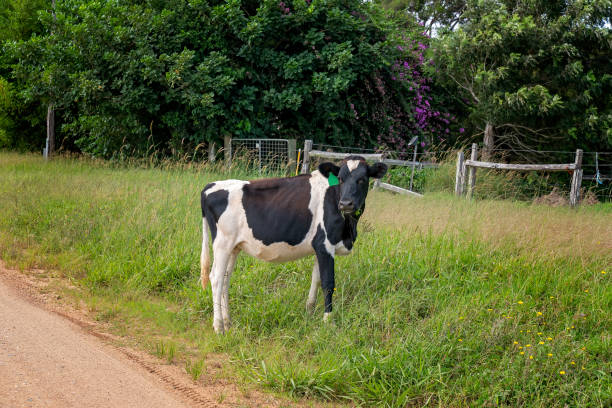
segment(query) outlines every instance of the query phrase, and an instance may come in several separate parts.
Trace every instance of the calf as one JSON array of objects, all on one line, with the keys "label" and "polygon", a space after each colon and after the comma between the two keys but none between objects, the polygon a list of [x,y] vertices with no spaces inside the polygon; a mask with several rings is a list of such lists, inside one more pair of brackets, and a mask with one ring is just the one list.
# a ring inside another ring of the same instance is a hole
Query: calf
[{"label": "calf", "polygon": [[210,229],[214,259],[210,273],[214,312],[213,328],[216,332],[222,333],[230,328],[228,292],[230,278],[239,252],[243,251],[256,258],[271,262],[284,262],[315,254],[317,259],[313,269],[307,307],[312,310],[315,304],[318,286],[322,287],[325,298],[324,320],[327,320],[332,310],[332,296],[335,289],[334,272],[334,256],[349,254],[357,237],[356,225],[364,209],[370,178],[380,178],[388,171],[385,164],[379,163],[369,166],[362,156],[349,156],[338,166],[329,162],[321,164],[313,173],[289,178],[267,179],[252,181],[226,180],[208,184],[201,193],[201,204],[203,220],[203,237],[201,257],[201,274],[202,288],[206,288],[209,279],[210,259],[208,233]]}]

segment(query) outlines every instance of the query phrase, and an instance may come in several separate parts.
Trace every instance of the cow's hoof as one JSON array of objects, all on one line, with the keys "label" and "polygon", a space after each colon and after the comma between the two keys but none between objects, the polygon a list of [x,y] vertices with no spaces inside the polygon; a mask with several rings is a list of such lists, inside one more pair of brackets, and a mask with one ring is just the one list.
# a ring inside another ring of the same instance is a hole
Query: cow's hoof
[{"label": "cow's hoof", "polygon": [[224,320],[223,324],[224,328],[224,329],[226,332],[230,330],[231,326],[232,325],[230,320],[228,319],[229,320]]},{"label": "cow's hoof", "polygon": [[306,308],[307,312],[312,313],[314,312],[315,306],[315,302],[309,303],[311,302],[307,302],[306,304]]},{"label": "cow's hoof", "polygon": [[326,323],[331,322],[331,312],[325,312],[323,318],[323,322]]},{"label": "cow's hoof", "polygon": [[213,324],[213,328],[216,333],[219,334],[224,334],[225,330],[223,323],[220,321],[215,321]]}]

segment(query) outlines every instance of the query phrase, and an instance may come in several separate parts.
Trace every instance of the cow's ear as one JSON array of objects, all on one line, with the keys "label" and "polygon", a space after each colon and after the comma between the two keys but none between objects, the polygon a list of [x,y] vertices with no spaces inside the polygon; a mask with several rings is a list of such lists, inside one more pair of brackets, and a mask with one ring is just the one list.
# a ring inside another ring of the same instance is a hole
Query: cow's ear
[{"label": "cow's ear", "polygon": [[326,178],[328,178],[330,173],[335,174],[333,175],[338,176],[340,168],[336,165],[330,162],[325,162],[320,164],[318,168],[321,174]]},{"label": "cow's ear", "polygon": [[386,174],[387,170],[387,165],[383,163],[378,162],[369,167],[368,165],[368,176],[372,178],[376,178],[379,179],[383,177]]}]

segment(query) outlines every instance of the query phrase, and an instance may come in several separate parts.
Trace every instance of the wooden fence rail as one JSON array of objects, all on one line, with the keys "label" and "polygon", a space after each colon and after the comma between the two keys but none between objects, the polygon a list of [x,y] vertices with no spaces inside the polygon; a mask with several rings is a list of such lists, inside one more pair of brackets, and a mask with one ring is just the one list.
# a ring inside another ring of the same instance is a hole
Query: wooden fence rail
[{"label": "wooden fence rail", "polygon": [[[303,162],[301,171],[302,175],[308,173],[310,169],[310,162],[312,156],[330,159],[343,159],[352,155],[356,155],[356,153],[345,153],[325,151],[312,149],[313,144],[312,140],[306,140],[304,145]],[[415,167],[424,168],[430,168],[437,167],[437,164],[429,162],[423,162],[389,159],[384,158],[384,154],[357,154],[368,161],[381,162],[389,165],[413,167],[413,172]],[[419,197],[423,197],[423,195],[416,192],[376,180],[374,188],[382,188],[397,193]]]},{"label": "wooden fence rail", "polygon": [[459,196],[463,195],[466,172],[468,172],[467,189],[466,194],[468,198],[472,197],[476,182],[476,168],[482,168],[502,170],[527,171],[570,171],[572,175],[570,197],[569,203],[571,207],[575,207],[579,204],[580,196],[580,190],[582,179],[582,160],[583,152],[580,148],[576,152],[575,162],[566,164],[513,164],[478,161],[478,145],[472,144],[471,156],[469,160],[464,160],[464,155],[463,151],[458,152],[458,157],[456,171],[456,177],[455,194]]}]

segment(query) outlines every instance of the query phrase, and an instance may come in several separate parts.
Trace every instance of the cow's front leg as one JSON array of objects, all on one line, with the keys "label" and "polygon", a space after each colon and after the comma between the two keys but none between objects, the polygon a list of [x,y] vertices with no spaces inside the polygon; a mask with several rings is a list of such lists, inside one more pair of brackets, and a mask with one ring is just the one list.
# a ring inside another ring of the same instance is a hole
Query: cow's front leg
[{"label": "cow's front leg", "polygon": [[328,320],[332,311],[332,297],[335,290],[334,259],[333,254],[330,254],[324,246],[322,249],[316,251],[322,291],[323,291],[325,303],[325,308],[323,320],[325,322]]},{"label": "cow's front leg", "polygon": [[315,307],[317,296],[318,289],[321,284],[321,280],[319,270],[318,260],[315,260],[312,273],[311,281],[311,285],[307,302],[306,307],[309,312],[313,312]]}]

